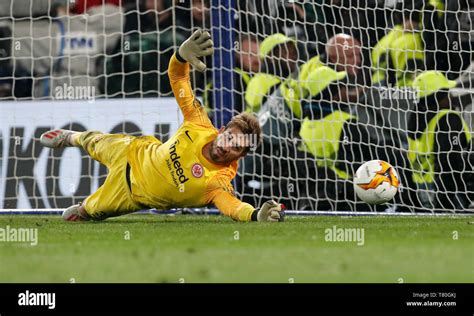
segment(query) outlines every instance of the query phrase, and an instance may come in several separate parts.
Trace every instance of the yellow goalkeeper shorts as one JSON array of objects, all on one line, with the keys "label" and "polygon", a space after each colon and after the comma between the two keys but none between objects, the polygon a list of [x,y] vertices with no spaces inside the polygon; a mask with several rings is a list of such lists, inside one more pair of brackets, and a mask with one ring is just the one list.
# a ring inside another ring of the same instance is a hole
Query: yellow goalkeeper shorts
[{"label": "yellow goalkeeper shorts", "polygon": [[87,131],[82,133],[77,140],[78,144],[84,148],[92,158],[100,162],[108,168],[108,174],[104,183],[95,193],[86,198],[83,204],[87,213],[95,220],[101,220],[110,217],[119,216],[139,210],[143,208],[133,201],[127,180],[127,154],[130,143],[137,137],[120,134],[104,134],[100,132]]}]

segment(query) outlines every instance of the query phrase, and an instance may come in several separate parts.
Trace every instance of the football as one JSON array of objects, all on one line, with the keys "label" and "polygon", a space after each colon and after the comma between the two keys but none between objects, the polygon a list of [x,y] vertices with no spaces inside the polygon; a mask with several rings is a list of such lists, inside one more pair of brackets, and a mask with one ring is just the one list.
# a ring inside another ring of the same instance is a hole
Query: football
[{"label": "football", "polygon": [[358,168],[354,177],[354,188],[358,197],[366,203],[375,205],[385,203],[391,200],[395,196],[398,191],[398,188],[400,184],[398,175],[394,167],[386,161],[378,160],[372,160],[365,163]]}]

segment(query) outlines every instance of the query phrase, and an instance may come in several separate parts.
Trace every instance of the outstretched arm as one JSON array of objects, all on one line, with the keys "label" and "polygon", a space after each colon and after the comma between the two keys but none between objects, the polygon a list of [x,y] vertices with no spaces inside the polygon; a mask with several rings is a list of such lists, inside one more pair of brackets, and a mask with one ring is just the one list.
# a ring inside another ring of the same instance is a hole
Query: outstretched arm
[{"label": "outstretched arm", "polygon": [[204,71],[206,66],[198,57],[211,55],[213,51],[213,44],[208,32],[204,32],[198,30],[180,46],[179,50],[173,55],[170,61],[168,71],[170,82],[174,95],[183,113],[185,121],[193,121],[196,123],[207,126],[210,122],[204,109],[198,100],[194,96],[190,80],[190,63],[199,71]]},{"label": "outstretched arm", "polygon": [[253,206],[247,203],[241,201],[236,198],[230,193],[223,191],[215,191],[212,202],[219,210],[223,214],[232,218],[237,221],[242,221],[247,222],[256,220],[255,213],[256,215],[256,211]]},{"label": "outstretched arm", "polygon": [[256,209],[251,205],[241,201],[232,194],[230,190],[231,189],[230,182],[227,186],[225,183],[218,183],[221,181],[217,181],[208,188],[207,196],[209,203],[213,203],[219,210],[223,214],[237,221],[242,221],[246,222],[253,221],[271,221],[275,222],[279,221],[283,221],[284,215],[281,208],[281,205],[274,201],[266,201],[260,209]]}]

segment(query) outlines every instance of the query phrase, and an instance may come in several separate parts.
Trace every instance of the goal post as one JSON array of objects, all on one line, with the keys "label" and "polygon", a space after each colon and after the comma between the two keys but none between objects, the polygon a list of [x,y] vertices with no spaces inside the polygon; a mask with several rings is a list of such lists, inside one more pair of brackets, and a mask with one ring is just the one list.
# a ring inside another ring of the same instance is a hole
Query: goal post
[{"label": "goal post", "polygon": [[214,118],[213,122],[216,127],[223,126],[229,122],[233,114],[234,92],[233,74],[234,70],[234,47],[235,45],[234,24],[236,12],[236,0],[212,0],[211,5],[212,36],[215,46],[215,51],[213,57],[213,71],[212,71],[214,110],[213,114]]},{"label": "goal post", "polygon": [[[138,135],[153,135],[165,141],[175,132],[183,120],[172,94],[167,77],[168,59],[197,26],[209,30],[216,45],[214,55],[206,60],[208,67],[206,73],[190,72],[195,94],[206,108],[216,127],[224,126],[236,113],[247,112],[256,115],[262,127],[263,144],[240,161],[234,184],[236,197],[257,206],[270,199],[278,200],[295,214],[304,215],[314,212],[343,214],[474,213],[473,97],[474,89],[472,56],[474,5],[469,1],[422,1],[414,0],[384,1],[216,0],[140,0],[104,1],[105,5],[77,8],[72,1],[35,0],[0,2],[0,204],[1,214],[15,209],[24,213],[31,209],[53,212],[83,200],[103,183],[107,170],[77,149],[52,151],[39,145],[39,134],[51,128],[69,128]],[[384,205],[370,206],[358,199],[353,189],[353,175],[359,164],[372,159],[387,160],[399,173],[402,185],[395,199]]]}]

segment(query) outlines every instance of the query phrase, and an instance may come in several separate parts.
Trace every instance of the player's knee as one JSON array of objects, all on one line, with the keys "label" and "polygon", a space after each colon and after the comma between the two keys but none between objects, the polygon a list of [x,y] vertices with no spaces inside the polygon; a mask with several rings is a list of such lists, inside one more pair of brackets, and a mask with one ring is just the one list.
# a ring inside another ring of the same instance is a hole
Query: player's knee
[{"label": "player's knee", "polygon": [[101,132],[97,131],[85,131],[87,132],[82,132],[79,138],[79,141],[83,148],[90,154],[93,152],[96,145],[100,140],[104,138],[105,134]]}]

